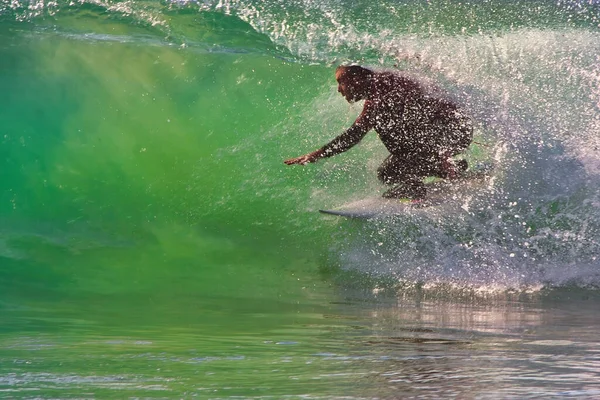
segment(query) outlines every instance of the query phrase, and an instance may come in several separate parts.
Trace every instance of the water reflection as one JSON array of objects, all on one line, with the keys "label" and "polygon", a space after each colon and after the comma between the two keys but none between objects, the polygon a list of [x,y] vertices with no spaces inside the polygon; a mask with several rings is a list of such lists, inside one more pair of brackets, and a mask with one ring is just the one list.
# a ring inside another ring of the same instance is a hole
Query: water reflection
[{"label": "water reflection", "polygon": [[[362,354],[363,358],[355,362],[371,372],[362,378],[362,392],[366,397],[401,398],[413,396],[421,398],[444,397],[477,398],[510,398],[560,396],[567,395],[593,397],[600,393],[600,341],[597,336],[600,323],[596,313],[600,303],[597,293],[576,289],[533,294],[499,294],[483,296],[453,296],[447,294],[421,292],[405,293],[384,299],[377,299],[377,295],[363,296],[362,301],[355,303],[368,323],[367,331],[352,338],[353,352]],[[350,296],[356,301],[357,297],[354,293]]]},{"label": "water reflection", "polygon": [[[96,317],[96,324],[89,324],[82,315],[72,319],[61,331],[31,329],[25,334],[0,336],[0,394],[19,397],[35,393],[38,398],[98,397],[188,398],[346,398],[377,399],[424,398],[541,398],[565,396],[591,398],[600,396],[600,350],[598,310],[600,294],[578,289],[524,295],[520,294],[469,296],[427,291],[403,292],[399,295],[347,292],[328,307],[280,308],[259,316],[243,316],[236,311],[218,318],[204,314],[203,321],[191,319],[184,325],[179,318],[154,318],[155,325],[140,324],[144,318],[110,325]],[[13,326],[30,327],[29,319],[45,316],[19,312],[10,321]],[[233,330],[226,323],[237,324]]]}]

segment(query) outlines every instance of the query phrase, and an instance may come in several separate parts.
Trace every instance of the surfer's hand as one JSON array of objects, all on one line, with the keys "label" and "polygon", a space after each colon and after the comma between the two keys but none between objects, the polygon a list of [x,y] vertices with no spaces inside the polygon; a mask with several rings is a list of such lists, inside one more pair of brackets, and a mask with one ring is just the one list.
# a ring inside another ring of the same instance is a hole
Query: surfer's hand
[{"label": "surfer's hand", "polygon": [[317,151],[298,157],[290,159],[284,161],[285,164],[290,165],[296,164],[303,165],[317,161],[320,158],[322,154],[320,150],[317,150]]},{"label": "surfer's hand", "polygon": [[304,165],[310,162],[311,162],[310,155],[311,154],[307,154],[302,156],[290,159],[284,161],[285,164],[290,165],[298,164],[300,165]]}]

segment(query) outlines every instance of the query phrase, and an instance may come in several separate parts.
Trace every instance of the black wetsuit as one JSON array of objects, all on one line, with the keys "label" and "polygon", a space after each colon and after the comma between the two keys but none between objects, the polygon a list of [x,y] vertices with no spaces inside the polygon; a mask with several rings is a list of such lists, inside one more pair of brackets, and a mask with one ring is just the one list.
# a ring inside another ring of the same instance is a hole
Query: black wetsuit
[{"label": "black wetsuit", "polygon": [[[368,104],[368,127],[374,129],[390,154],[378,170],[378,179],[387,184],[403,183],[420,186],[419,182],[426,176],[437,176],[445,178],[446,172],[442,167],[443,162],[467,149],[472,140],[473,132],[470,120],[459,110],[457,106],[448,100],[426,93],[421,85],[411,79],[395,73],[379,73],[373,80],[369,96],[365,105],[366,110]],[[368,132],[355,125],[321,148],[325,157],[341,153],[356,145]]]}]

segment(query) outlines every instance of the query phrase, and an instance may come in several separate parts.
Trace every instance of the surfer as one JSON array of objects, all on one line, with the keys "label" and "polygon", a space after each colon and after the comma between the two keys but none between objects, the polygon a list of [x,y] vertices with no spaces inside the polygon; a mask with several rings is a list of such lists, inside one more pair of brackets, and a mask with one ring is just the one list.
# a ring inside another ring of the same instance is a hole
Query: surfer
[{"label": "surfer", "polygon": [[454,179],[467,168],[466,160],[454,160],[453,157],[466,150],[472,140],[473,132],[471,123],[455,103],[429,90],[415,79],[394,71],[377,71],[357,65],[338,66],[335,73],[338,84],[338,92],[350,103],[365,100],[363,110],[351,127],[320,149],[299,157],[283,161],[288,165],[298,164],[303,165],[344,152],[360,142],[367,132],[374,129],[390,153],[377,172],[379,180],[385,184],[394,186],[382,195],[387,198],[399,198],[422,199],[427,192],[422,178],[433,176],[448,179]]}]

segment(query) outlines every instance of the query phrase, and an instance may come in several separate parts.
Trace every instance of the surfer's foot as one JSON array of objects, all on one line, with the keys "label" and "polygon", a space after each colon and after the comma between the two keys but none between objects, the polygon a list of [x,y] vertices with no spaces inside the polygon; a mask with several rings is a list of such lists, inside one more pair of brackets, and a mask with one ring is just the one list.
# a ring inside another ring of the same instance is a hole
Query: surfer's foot
[{"label": "surfer's foot", "polygon": [[413,200],[420,200],[424,198],[426,194],[426,190],[425,185],[421,182],[417,183],[407,184],[406,183],[398,185],[394,187],[383,193],[382,197],[386,198],[401,199],[403,198]]}]

